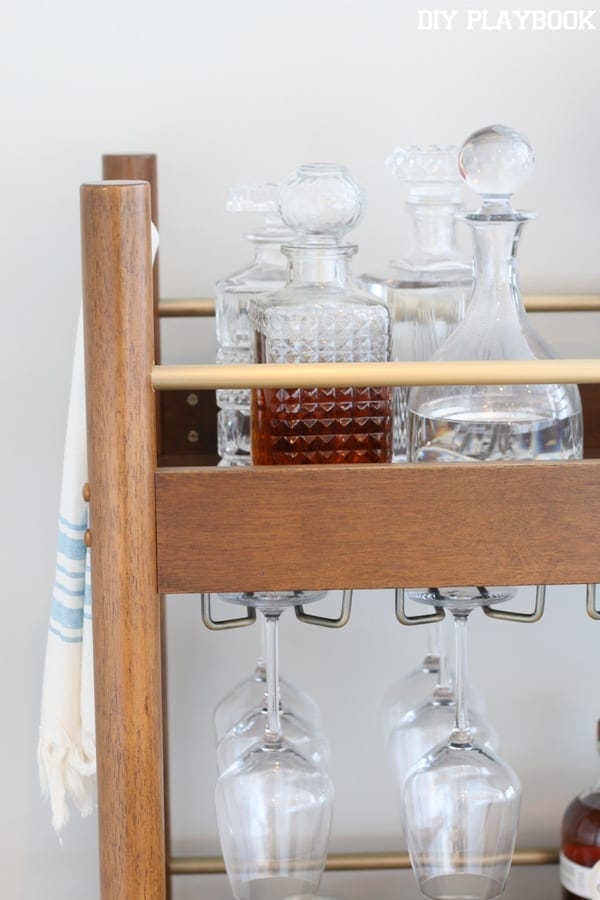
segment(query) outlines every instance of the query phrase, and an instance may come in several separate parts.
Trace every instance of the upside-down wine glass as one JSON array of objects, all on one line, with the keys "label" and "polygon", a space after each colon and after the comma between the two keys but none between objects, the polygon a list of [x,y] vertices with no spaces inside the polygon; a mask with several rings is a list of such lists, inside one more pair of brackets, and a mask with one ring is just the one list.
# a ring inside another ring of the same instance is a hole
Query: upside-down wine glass
[{"label": "upside-down wine glass", "polygon": [[317,891],[325,862],[332,815],[333,787],[326,773],[299,752],[284,736],[280,712],[278,674],[278,624],[280,615],[287,606],[298,604],[297,596],[270,594],[245,596],[244,602],[254,604],[265,615],[266,631],[267,716],[263,738],[220,775],[216,789],[217,820],[225,864],[235,900],[283,900],[295,894],[314,895]]},{"label": "upside-down wine glass", "polygon": [[[487,590],[475,598],[473,590],[446,589],[444,596],[423,594],[422,600],[447,607],[454,617],[456,640],[456,702],[454,727],[448,739],[433,749],[416,764],[406,777],[402,794],[404,826],[412,865],[422,893],[433,900],[490,900],[502,894],[510,868],[518,824],[521,790],[518,776],[507,763],[476,739],[469,723],[467,707],[467,620],[472,608],[491,601]],[[499,602],[508,598],[498,593],[491,602]]]},{"label": "upside-down wine glass", "polygon": [[[217,744],[235,727],[252,715],[266,708],[265,625],[264,617],[260,615],[261,653],[252,674],[241,681],[221,699],[215,708],[213,716],[215,739]],[[280,677],[280,697],[281,711],[290,713],[303,722],[311,732],[318,732],[320,727],[320,714],[318,706],[309,695],[287,680]]]},{"label": "upside-down wine glass", "polygon": [[[406,711],[404,715],[390,733],[388,745],[393,774],[400,799],[405,780],[412,767],[428,752],[444,741],[452,729],[455,720],[457,699],[455,682],[452,678],[448,658],[445,637],[442,630],[438,670],[435,686],[428,696]],[[468,713],[472,737],[480,744],[491,751],[497,749],[498,741],[497,734],[491,725],[469,699]],[[443,626],[443,621],[437,624]],[[473,692],[469,689],[469,696]]]}]

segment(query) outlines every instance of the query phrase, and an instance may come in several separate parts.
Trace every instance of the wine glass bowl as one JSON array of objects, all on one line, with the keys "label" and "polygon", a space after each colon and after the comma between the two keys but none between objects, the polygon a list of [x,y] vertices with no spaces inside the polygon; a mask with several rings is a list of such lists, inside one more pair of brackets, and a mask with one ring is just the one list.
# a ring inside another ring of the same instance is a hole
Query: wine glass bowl
[{"label": "wine glass bowl", "polygon": [[412,865],[422,893],[433,900],[490,900],[502,894],[508,876],[515,842],[521,795],[520,783],[515,772],[490,750],[470,740],[463,743],[450,740],[436,747],[416,764],[405,780],[402,798],[406,836]]},{"label": "wine glass bowl", "polygon": [[324,865],[332,815],[333,789],[329,777],[301,756],[290,744],[283,740],[269,745],[267,741],[259,744],[222,774],[217,784],[216,797],[217,816],[222,850],[235,900],[283,900],[295,893],[314,894],[317,890]]}]

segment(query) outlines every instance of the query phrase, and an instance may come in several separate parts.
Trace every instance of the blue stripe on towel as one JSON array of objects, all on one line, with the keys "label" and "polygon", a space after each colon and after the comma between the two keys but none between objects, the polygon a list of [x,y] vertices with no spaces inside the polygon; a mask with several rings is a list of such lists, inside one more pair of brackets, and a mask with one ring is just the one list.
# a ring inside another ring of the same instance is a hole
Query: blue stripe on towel
[{"label": "blue stripe on towel", "polygon": [[83,608],[81,607],[74,609],[66,606],[53,597],[50,614],[52,619],[62,627],[73,629],[79,629],[82,627],[83,613]]},{"label": "blue stripe on towel", "polygon": [[54,584],[54,589],[60,591],[69,597],[80,598],[84,597],[84,588],[72,589],[67,588],[56,580]]},{"label": "blue stripe on towel", "polygon": [[82,635],[76,637],[72,637],[66,636],[56,629],[50,624],[49,627],[49,631],[55,635],[64,642],[69,643],[82,643]]},{"label": "blue stripe on towel", "polygon": [[87,529],[87,524],[76,524],[71,522],[63,516],[59,516],[59,521],[61,525],[71,530],[83,532]]},{"label": "blue stripe on towel", "polygon": [[74,560],[85,560],[86,548],[82,538],[71,538],[59,531],[58,538],[58,552]]}]

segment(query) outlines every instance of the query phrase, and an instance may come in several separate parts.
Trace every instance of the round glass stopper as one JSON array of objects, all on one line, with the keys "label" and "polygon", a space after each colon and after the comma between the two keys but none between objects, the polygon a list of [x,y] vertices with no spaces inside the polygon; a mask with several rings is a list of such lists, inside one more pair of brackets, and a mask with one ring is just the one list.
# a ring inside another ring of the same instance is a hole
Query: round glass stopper
[{"label": "round glass stopper", "polygon": [[508,198],[528,181],[534,169],[535,157],[533,149],[529,142],[523,135],[508,127],[501,125],[493,125],[477,131],[468,137],[459,153],[459,167],[466,184],[484,198]]},{"label": "round glass stopper", "polygon": [[363,192],[346,167],[333,164],[312,164],[299,166],[282,186],[279,196],[280,215],[289,228],[308,239],[325,238],[334,243],[357,225],[362,216],[365,204]]}]

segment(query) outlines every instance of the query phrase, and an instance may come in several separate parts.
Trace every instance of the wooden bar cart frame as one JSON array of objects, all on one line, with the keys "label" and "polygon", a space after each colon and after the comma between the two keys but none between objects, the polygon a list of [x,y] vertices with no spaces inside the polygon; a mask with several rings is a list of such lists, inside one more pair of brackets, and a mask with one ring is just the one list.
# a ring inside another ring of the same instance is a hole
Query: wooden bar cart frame
[{"label": "wooden bar cart frame", "polygon": [[[220,860],[169,860],[165,803],[161,612],[163,593],[253,590],[411,587],[424,583],[486,583],[503,584],[600,582],[600,558],[596,544],[600,526],[600,461],[548,462],[446,465],[265,467],[231,470],[212,467],[157,468],[157,398],[152,384],[160,382],[164,369],[154,366],[156,293],[153,288],[150,240],[151,202],[149,184],[144,181],[112,181],[84,185],[81,192],[91,546],[93,559],[94,639],[101,888],[102,900],[166,900],[170,872],[222,871]],[[406,856],[389,854],[332,857],[334,868],[407,865]],[[581,361],[564,361],[537,374],[553,381],[573,381]],[[230,367],[194,373],[204,387],[218,384],[220,374],[236,378]],[[585,367],[587,381],[600,383],[600,360],[589,360]],[[554,852],[527,853],[521,861],[554,861]],[[258,367],[251,370],[249,383],[262,383],[266,373]],[[302,565],[307,553],[314,554],[309,584]],[[389,384],[399,383],[392,363],[385,376]],[[235,514],[240,505],[252,510],[253,520]],[[351,385],[358,370],[348,366],[344,382]],[[474,378],[494,377],[483,363]],[[453,508],[452,529],[447,528],[446,508]],[[432,377],[449,375],[442,369]]]}]

